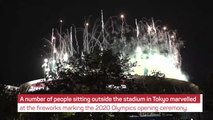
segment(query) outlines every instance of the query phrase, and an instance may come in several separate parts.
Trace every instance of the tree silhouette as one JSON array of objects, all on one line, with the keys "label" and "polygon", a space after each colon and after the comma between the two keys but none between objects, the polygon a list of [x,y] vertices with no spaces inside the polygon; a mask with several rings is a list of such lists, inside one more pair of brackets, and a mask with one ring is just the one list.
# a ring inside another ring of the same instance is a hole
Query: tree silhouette
[{"label": "tree silhouette", "polygon": [[[70,58],[69,62],[70,68],[68,69],[60,67],[60,64],[58,64],[58,69],[59,77],[60,79],[58,81],[46,82],[47,86],[52,90],[50,91],[56,91],[60,92],[64,91],[63,93],[68,91],[72,93],[104,93],[113,92],[113,89],[108,89],[107,86],[111,84],[116,86],[120,86],[126,79],[131,77],[132,76],[128,73],[130,72],[130,68],[133,67],[133,64],[128,63],[129,59],[128,56],[123,57],[121,53],[113,53],[112,50],[107,50],[103,51],[99,50],[97,50],[92,53],[88,54],[84,52],[82,56],[77,55],[73,56],[75,57]],[[68,89],[72,89],[73,90],[68,90]]]}]

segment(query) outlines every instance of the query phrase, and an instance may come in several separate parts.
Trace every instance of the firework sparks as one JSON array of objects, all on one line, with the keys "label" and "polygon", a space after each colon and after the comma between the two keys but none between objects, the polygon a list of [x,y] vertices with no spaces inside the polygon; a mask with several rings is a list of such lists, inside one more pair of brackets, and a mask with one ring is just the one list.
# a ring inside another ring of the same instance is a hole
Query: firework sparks
[{"label": "firework sparks", "polygon": [[78,38],[77,35],[76,28],[74,28],[74,33],[72,26],[67,33],[61,33],[62,25],[62,19],[60,22],[60,33],[55,33],[53,28],[52,34],[52,38],[51,43],[52,53],[47,60],[45,58],[44,64],[44,68],[46,71],[47,76],[49,72],[53,72],[57,77],[57,68],[56,64],[60,62],[65,69],[68,65],[66,64],[70,57],[71,57],[75,54],[84,54],[80,52],[91,53],[96,48],[103,50],[112,49],[115,53],[120,52],[130,57],[130,63],[136,63],[136,66],[132,68],[133,72],[130,74],[146,75],[150,75],[152,70],[159,71],[165,74],[165,77],[178,79],[187,81],[187,76],[183,74],[181,70],[181,56],[179,50],[184,43],[178,39],[175,32],[168,30],[167,26],[161,27],[157,27],[152,18],[151,22],[140,20],[135,19],[135,27],[129,25],[125,22],[123,13],[120,17],[122,21],[121,25],[118,18],[114,17],[110,17],[105,23],[103,17],[103,11],[101,11],[101,20],[97,20],[92,26],[87,22],[86,22],[83,30],[81,31],[83,36],[83,48],[81,51],[79,48]]}]

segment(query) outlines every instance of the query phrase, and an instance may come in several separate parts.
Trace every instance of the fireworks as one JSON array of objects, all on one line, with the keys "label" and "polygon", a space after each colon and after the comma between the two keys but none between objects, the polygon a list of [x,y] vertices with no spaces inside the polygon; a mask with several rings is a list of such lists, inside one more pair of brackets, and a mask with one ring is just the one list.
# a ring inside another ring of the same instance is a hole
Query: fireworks
[{"label": "fireworks", "polygon": [[[103,11],[101,11],[101,19],[97,19],[94,23],[85,22],[85,25],[83,29],[77,28],[73,26],[68,30],[64,33],[62,33],[62,20],[60,20],[60,32],[58,33],[53,28],[52,33],[52,37],[50,42],[50,46],[51,52],[47,59],[45,59],[43,67],[45,71],[45,74],[51,79],[50,72],[54,74],[57,79],[57,64],[60,63],[62,68],[71,69],[73,68],[68,65],[69,58],[76,54],[82,55],[83,58],[83,53],[92,53],[95,49],[106,50],[110,49],[114,52],[121,52],[124,56],[128,55],[130,58],[130,63],[136,63],[136,66],[132,68],[133,72],[130,73],[133,75],[137,74],[140,75],[151,75],[152,70],[159,71],[165,74],[165,77],[169,78],[173,78],[181,80],[187,80],[186,76],[182,73],[181,68],[181,56],[179,50],[183,46],[183,42],[178,39],[176,32],[170,30],[165,26],[162,27],[155,24],[154,20],[152,18],[150,21],[140,20],[135,19],[135,25],[133,26],[127,24],[124,18],[125,18],[123,14],[119,17],[109,17],[109,19],[104,22]],[[81,32],[82,36],[80,38],[78,32]],[[80,42],[78,41],[82,41],[82,46]]]}]

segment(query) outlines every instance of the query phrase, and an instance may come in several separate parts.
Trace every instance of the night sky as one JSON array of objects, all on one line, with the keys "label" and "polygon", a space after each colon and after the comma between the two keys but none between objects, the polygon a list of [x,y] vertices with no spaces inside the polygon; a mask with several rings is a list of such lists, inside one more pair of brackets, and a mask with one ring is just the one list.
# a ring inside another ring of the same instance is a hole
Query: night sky
[{"label": "night sky", "polygon": [[4,31],[0,38],[1,42],[1,65],[1,82],[9,84],[16,83],[21,83],[43,77],[43,71],[41,67],[44,56],[44,50],[43,46],[45,43],[43,38],[51,38],[51,28],[59,28],[59,19],[63,19],[63,28],[68,28],[73,24],[79,27],[83,27],[84,20],[84,16],[88,17],[91,16],[94,18],[100,17],[100,10],[103,9],[105,18],[112,16],[118,16],[122,13],[124,13],[128,22],[133,23],[135,18],[139,19],[145,17],[149,19],[153,17],[155,20],[159,20],[170,29],[177,29],[178,35],[185,43],[185,47],[181,51],[183,61],[182,62],[183,71],[185,71],[190,77],[190,81],[200,84],[213,72],[213,47],[212,32],[210,28],[212,22],[209,18],[213,16],[209,7],[207,7],[209,3],[201,3],[191,0],[179,0],[175,1],[171,0],[166,1],[162,0],[100,0],[95,1],[93,0],[69,0],[69,2],[60,0],[53,0],[38,2],[37,1],[33,2],[28,0],[18,0],[10,3],[6,0],[0,2],[1,8],[0,12],[1,28]]}]

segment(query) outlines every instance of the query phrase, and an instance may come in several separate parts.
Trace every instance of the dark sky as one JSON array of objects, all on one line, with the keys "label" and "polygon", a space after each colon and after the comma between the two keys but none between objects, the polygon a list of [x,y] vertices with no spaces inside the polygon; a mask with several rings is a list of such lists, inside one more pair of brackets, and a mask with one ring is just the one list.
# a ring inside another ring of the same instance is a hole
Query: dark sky
[{"label": "dark sky", "polygon": [[73,24],[80,27],[83,26],[84,16],[99,17],[100,11],[102,8],[104,11],[104,16],[106,17],[118,15],[121,13],[125,13],[128,22],[134,21],[135,18],[142,18],[144,17],[149,18],[153,17],[156,21],[161,19],[162,23],[173,29],[177,29],[179,35],[185,43],[185,48],[181,50],[183,61],[183,70],[190,75],[190,80],[196,83],[201,83],[209,74],[213,72],[213,55],[212,32],[210,28],[212,24],[210,20],[212,14],[208,3],[197,2],[193,0],[150,0],[83,0],[69,0],[65,1],[61,0],[52,0],[39,2],[36,0],[34,2],[27,0],[19,0],[12,2],[5,1],[0,1],[1,9],[0,14],[1,24],[1,28],[4,32],[1,38],[1,59],[3,60],[1,63],[1,73],[2,73],[0,82],[3,82],[8,84],[15,83],[22,83],[31,80],[41,78],[43,74],[41,66],[43,61],[43,48],[44,42],[43,38],[50,38],[51,32],[51,28],[58,28],[59,24],[59,19],[63,19],[64,28],[69,27]]}]

